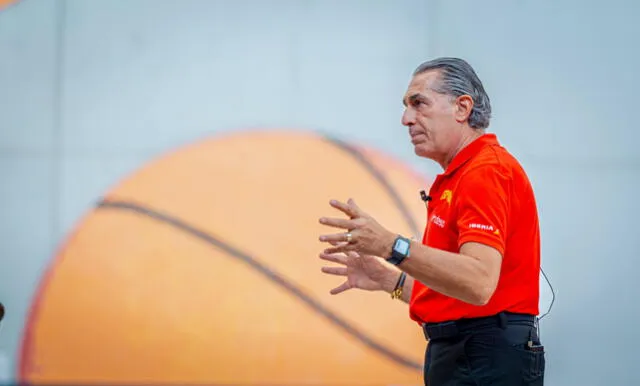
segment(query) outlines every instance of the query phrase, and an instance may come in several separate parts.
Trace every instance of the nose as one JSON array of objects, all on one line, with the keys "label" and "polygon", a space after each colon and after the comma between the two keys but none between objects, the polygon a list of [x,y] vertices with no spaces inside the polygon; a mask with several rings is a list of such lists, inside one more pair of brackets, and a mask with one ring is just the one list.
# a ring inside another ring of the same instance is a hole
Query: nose
[{"label": "nose", "polygon": [[415,121],[416,115],[414,109],[410,108],[406,108],[402,116],[402,124],[405,126],[410,126],[415,125]]}]

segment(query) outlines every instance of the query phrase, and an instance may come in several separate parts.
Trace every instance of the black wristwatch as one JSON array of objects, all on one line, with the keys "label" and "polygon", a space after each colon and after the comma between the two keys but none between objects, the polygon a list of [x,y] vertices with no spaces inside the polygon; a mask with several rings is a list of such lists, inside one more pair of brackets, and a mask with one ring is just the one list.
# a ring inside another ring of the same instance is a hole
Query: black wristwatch
[{"label": "black wristwatch", "polygon": [[394,265],[398,265],[405,259],[409,256],[410,250],[410,243],[411,241],[407,238],[403,237],[399,235],[396,239],[393,245],[391,255],[390,257],[386,258],[386,261]]}]

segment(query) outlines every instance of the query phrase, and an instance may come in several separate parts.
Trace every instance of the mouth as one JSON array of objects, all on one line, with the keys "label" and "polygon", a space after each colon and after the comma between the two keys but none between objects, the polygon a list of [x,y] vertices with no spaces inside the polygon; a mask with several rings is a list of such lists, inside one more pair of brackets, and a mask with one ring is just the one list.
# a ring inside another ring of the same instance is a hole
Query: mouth
[{"label": "mouth", "polygon": [[415,133],[417,134],[410,134],[412,144],[416,145],[417,144],[425,141],[426,140],[426,136],[425,135],[420,133]]}]

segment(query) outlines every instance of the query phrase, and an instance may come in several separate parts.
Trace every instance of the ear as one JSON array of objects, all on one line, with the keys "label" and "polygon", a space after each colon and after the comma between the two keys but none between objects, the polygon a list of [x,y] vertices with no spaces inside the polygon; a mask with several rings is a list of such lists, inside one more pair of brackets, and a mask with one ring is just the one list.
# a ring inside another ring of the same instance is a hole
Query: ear
[{"label": "ear", "polygon": [[456,99],[454,116],[456,120],[460,123],[467,121],[472,111],[474,104],[473,99],[468,95],[462,95]]}]

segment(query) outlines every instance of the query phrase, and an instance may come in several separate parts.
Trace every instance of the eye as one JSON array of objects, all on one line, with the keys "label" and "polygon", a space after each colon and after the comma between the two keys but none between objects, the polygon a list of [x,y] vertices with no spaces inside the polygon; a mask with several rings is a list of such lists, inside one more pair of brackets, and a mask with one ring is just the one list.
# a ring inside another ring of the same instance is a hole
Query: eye
[{"label": "eye", "polygon": [[429,105],[426,101],[418,99],[417,99],[412,102],[411,101],[411,106],[416,109],[420,108],[424,108],[424,107]]}]

